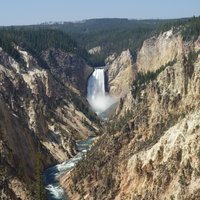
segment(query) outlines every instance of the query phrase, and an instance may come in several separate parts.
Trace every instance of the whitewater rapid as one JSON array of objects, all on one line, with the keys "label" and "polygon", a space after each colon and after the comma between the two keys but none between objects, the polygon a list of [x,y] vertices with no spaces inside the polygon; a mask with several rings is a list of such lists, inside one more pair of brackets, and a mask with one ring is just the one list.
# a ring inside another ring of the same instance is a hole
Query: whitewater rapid
[{"label": "whitewater rapid", "polygon": [[62,163],[49,168],[45,170],[44,174],[44,178],[45,186],[47,193],[47,199],[50,200],[67,200],[66,194],[65,193],[63,189],[59,184],[59,177],[60,177],[64,174],[73,169],[76,165],[83,157],[90,148],[92,144],[96,138],[94,137],[89,137],[88,139],[81,141],[80,141],[76,143],[76,147],[78,152],[74,157]]},{"label": "whitewater rapid", "polygon": [[94,71],[88,80],[87,91],[87,98],[94,111],[98,114],[102,113],[104,111],[112,105],[115,101],[105,90],[105,77],[104,68],[95,68]]}]

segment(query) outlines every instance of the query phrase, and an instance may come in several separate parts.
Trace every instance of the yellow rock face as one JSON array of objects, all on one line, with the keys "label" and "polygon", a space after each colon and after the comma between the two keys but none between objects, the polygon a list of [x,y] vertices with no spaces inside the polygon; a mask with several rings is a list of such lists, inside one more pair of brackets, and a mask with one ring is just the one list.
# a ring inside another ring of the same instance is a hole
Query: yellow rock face
[{"label": "yellow rock face", "polygon": [[135,78],[136,73],[135,71],[136,69],[134,64],[132,58],[131,54],[129,50],[121,52],[121,55],[116,58],[107,66],[108,68],[107,77],[108,75],[108,82],[109,92],[111,96],[118,98],[122,97],[127,93],[128,93],[131,87],[132,82]]}]

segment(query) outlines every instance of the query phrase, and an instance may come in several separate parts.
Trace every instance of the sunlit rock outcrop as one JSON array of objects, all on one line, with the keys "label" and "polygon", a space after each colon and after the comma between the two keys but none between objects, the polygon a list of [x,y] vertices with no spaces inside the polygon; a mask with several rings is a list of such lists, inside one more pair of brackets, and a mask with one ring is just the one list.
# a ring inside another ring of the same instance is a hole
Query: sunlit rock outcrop
[{"label": "sunlit rock outcrop", "polygon": [[107,83],[109,92],[111,96],[118,98],[123,97],[129,91],[130,91],[132,83],[136,76],[136,65],[134,64],[132,56],[129,50],[125,50],[127,51],[123,51],[117,58],[115,55],[111,56],[106,60],[107,64],[107,69],[108,69],[106,74],[107,76]]}]

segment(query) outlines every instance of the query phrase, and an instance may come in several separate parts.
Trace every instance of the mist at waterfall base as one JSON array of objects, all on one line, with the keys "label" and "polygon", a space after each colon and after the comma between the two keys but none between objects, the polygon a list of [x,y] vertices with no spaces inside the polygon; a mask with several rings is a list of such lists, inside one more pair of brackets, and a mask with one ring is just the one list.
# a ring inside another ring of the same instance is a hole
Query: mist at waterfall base
[{"label": "mist at waterfall base", "polygon": [[110,107],[110,106],[116,102],[109,94],[105,92],[105,78],[104,69],[102,68],[96,68],[88,80],[87,93],[87,98],[94,111],[98,114],[102,113],[104,111]]}]

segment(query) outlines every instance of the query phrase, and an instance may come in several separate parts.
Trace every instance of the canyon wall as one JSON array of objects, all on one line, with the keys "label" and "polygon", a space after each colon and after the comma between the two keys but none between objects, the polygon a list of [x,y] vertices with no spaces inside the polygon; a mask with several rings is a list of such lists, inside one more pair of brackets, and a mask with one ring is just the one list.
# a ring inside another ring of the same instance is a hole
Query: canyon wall
[{"label": "canyon wall", "polygon": [[80,91],[82,95],[86,96],[87,94],[87,83],[88,77],[92,74],[93,70],[93,68],[88,65],[85,61],[76,55],[75,54],[67,53],[67,54],[63,51],[59,49],[56,49],[52,48],[43,52],[43,57],[44,59],[47,63],[53,76],[54,76],[58,79],[65,85],[74,89],[74,88],[78,90],[79,93]]},{"label": "canyon wall", "polygon": [[38,59],[23,49],[16,47],[19,53],[24,60],[24,64],[17,62],[2,49],[0,51],[0,150],[1,154],[0,167],[0,173],[2,177],[2,183],[0,183],[0,187],[2,195],[8,194],[6,198],[32,199],[32,195],[27,187],[34,184],[36,174],[36,163],[39,150],[42,155],[42,169],[65,160],[76,154],[75,143],[76,140],[84,139],[91,135],[98,134],[100,125],[95,115],[90,109],[88,104],[85,99],[78,95],[80,93],[85,93],[86,79],[92,71],[90,67],[86,65],[84,61],[74,55],[58,50],[52,49],[42,52],[47,64],[45,68],[39,64]]},{"label": "canyon wall", "polygon": [[108,88],[109,94],[113,97],[117,98],[118,99],[123,96],[130,91],[130,90],[132,83],[136,76],[136,65],[134,64],[132,56],[129,50],[125,50],[127,51],[123,51],[120,56],[113,55],[107,58],[106,61],[106,77]]}]

